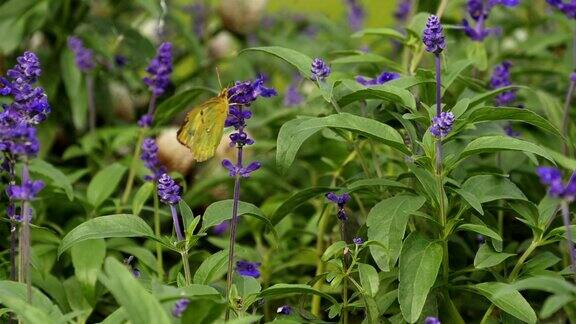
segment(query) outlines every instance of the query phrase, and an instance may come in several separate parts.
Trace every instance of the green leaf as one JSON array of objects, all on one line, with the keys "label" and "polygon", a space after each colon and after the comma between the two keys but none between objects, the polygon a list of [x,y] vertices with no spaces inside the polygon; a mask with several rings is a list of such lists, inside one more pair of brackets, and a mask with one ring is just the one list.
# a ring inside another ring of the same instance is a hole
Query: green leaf
[{"label": "green leaf", "polygon": [[87,240],[103,238],[122,237],[147,237],[154,238],[153,232],[146,222],[137,216],[125,214],[119,214],[115,215],[103,216],[86,221],[70,231],[61,241],[58,251],[58,256],[76,244]]},{"label": "green leaf", "polygon": [[456,163],[454,165],[471,156],[477,154],[494,152],[508,150],[533,153],[542,157],[553,163],[554,163],[554,159],[550,155],[547,150],[533,143],[507,136],[483,136],[472,141],[466,146],[457,159]]},{"label": "green leaf", "polygon": [[130,320],[134,323],[169,324],[171,321],[159,302],[145,289],[139,283],[124,265],[112,257],[108,257],[105,262],[105,273],[100,274],[99,279],[106,288],[110,291],[116,300],[125,310]]},{"label": "green leaf", "polygon": [[495,251],[487,244],[482,244],[478,250],[475,257],[474,262],[474,267],[478,269],[482,269],[492,267],[497,265],[501,263],[508,258],[516,254],[504,253],[499,253]]},{"label": "green leaf", "polygon": [[96,281],[97,283],[98,276],[106,255],[106,244],[103,239],[94,239],[92,240],[86,240],[74,245],[71,249],[72,263],[74,267],[75,275],[78,281],[82,286],[86,295],[93,297]]},{"label": "green leaf", "polygon": [[378,186],[379,187],[388,187],[404,189],[409,189],[410,187],[400,182],[388,179],[382,178],[375,178],[371,179],[363,179],[355,181],[351,183],[346,186],[346,191],[349,193],[353,192],[367,188]]},{"label": "green leaf", "polygon": [[362,53],[348,56],[340,57],[330,62],[334,65],[339,64],[370,64],[377,63],[382,65],[393,71],[400,72],[402,71],[402,67],[397,63],[385,57],[376,54],[368,53]]},{"label": "green leaf", "polygon": [[322,195],[332,191],[336,191],[338,188],[324,187],[311,187],[299,191],[293,194],[278,207],[275,211],[270,220],[274,225],[278,224],[284,217],[294,211],[298,207],[312,198]]},{"label": "green leaf", "polygon": [[421,208],[426,200],[422,197],[403,195],[399,195],[382,201],[375,205],[368,214],[366,224],[368,228],[367,234],[369,240],[375,240],[383,245],[370,245],[370,251],[379,268],[384,271],[389,271],[395,264],[400,254],[406,226],[410,215]]},{"label": "green leaf", "polygon": [[541,319],[545,319],[551,316],[558,311],[567,304],[576,300],[575,296],[567,295],[552,295],[546,299],[541,309],[540,314]]},{"label": "green leaf", "polygon": [[453,191],[460,195],[467,203],[482,215],[484,215],[484,212],[482,208],[481,203],[476,197],[475,195],[471,193],[464,189],[453,189]]},{"label": "green leaf", "polygon": [[214,94],[215,92],[211,89],[203,87],[194,87],[190,89],[174,95],[161,103],[156,110],[154,120],[154,127],[155,127],[169,123],[177,114],[186,109],[191,109],[201,103],[195,101],[200,95],[205,93]]},{"label": "green leaf", "polygon": [[337,101],[341,108],[357,101],[372,99],[378,99],[401,105],[414,112],[416,111],[416,102],[414,97],[410,91],[390,85],[383,85],[367,88],[362,88],[345,95]]},{"label": "green leaf", "polygon": [[442,83],[443,88],[442,91],[443,95],[450,87],[459,76],[464,71],[474,63],[471,60],[465,59],[463,60],[457,61],[448,65],[447,67],[449,71]]},{"label": "green leaf", "polygon": [[70,104],[72,121],[77,130],[84,130],[87,123],[88,102],[85,82],[81,72],[75,65],[74,54],[66,47],[62,52],[60,61],[61,73],[65,88]]},{"label": "green leaf", "polygon": [[259,296],[263,298],[280,296],[296,294],[310,294],[317,295],[324,298],[328,300],[333,304],[337,304],[338,303],[336,299],[330,295],[305,284],[276,284],[260,292]]},{"label": "green leaf", "polygon": [[98,208],[104,201],[112,195],[118,186],[127,168],[119,163],[114,163],[98,172],[90,182],[87,189],[87,201],[95,207],[93,208]]},{"label": "green leaf", "polygon": [[497,241],[502,241],[502,239],[500,235],[485,225],[477,224],[463,224],[459,226],[458,226],[457,230],[463,230],[475,232],[485,236],[487,236]]},{"label": "green leaf", "polygon": [[525,88],[525,87],[514,85],[510,85],[512,86],[508,86],[496,89],[486,92],[480,94],[472,98],[471,97],[470,107],[473,107],[500,94],[504,92],[516,89]]},{"label": "green leaf", "polygon": [[47,323],[61,323],[63,320],[63,315],[60,309],[45,295],[41,291],[34,287],[32,287],[32,299],[31,304],[26,303],[27,293],[27,289],[26,284],[5,280],[0,281],[0,302],[10,308],[29,323],[36,323],[40,324]]},{"label": "green leaf", "polygon": [[468,178],[462,186],[462,189],[470,193],[481,203],[485,203],[502,199],[519,200],[527,200],[527,199],[520,189],[511,181],[504,177],[492,175],[479,175]]},{"label": "green leaf", "polygon": [[324,252],[321,258],[322,261],[325,262],[331,259],[333,256],[338,255],[343,252],[347,245],[346,242],[342,241],[337,241],[330,245]]},{"label": "green leaf", "polygon": [[30,161],[29,167],[30,171],[40,174],[49,178],[52,180],[51,184],[64,190],[64,191],[71,202],[74,198],[73,188],[71,183],[66,175],[52,165],[45,161],[40,159],[34,159]]},{"label": "green leaf", "polygon": [[360,280],[360,283],[366,294],[371,297],[375,297],[378,292],[379,288],[379,279],[378,274],[375,268],[370,265],[362,263],[358,263],[358,268]]},{"label": "green leaf", "polygon": [[201,264],[194,275],[193,282],[196,284],[202,284],[207,285],[218,279],[225,273],[227,264],[228,254],[228,250],[223,250],[211,255],[205,260]]},{"label": "green leaf", "polygon": [[402,152],[408,154],[409,150],[406,147],[400,134],[393,128],[387,125],[374,120],[346,113],[341,113],[325,117],[296,119],[286,122],[281,128],[278,136],[277,145],[276,161],[279,167],[282,171],[286,171],[294,161],[297,153],[304,141],[321,130],[326,128],[330,128],[346,130],[361,134],[373,138]]},{"label": "green leaf", "polygon": [[287,48],[275,46],[268,47],[257,47],[245,49],[240,52],[240,54],[246,52],[251,51],[255,51],[264,52],[275,56],[285,61],[293,66],[298,69],[303,76],[307,78],[312,78],[312,74],[310,69],[312,62],[312,58],[304,54],[294,50]]},{"label": "green leaf", "polygon": [[135,215],[139,215],[146,202],[150,197],[154,189],[154,184],[151,182],[146,181],[140,188],[139,188],[134,197],[132,201],[132,213]]},{"label": "green leaf", "polygon": [[518,291],[525,290],[536,290],[543,291],[554,294],[572,295],[576,298],[576,286],[567,281],[561,277],[556,277],[549,275],[538,275],[540,276],[529,277],[515,282],[511,285]]},{"label": "green leaf", "polygon": [[415,323],[419,318],[431,288],[434,284],[442,261],[443,254],[441,244],[436,241],[431,241],[416,233],[412,233],[405,241],[401,252],[399,264],[399,274],[398,299],[403,317],[408,323]]},{"label": "green leaf", "polygon": [[[206,232],[211,227],[219,224],[226,220],[232,219],[233,202],[232,198],[227,200],[224,200],[213,203],[206,209],[203,218],[203,223],[200,232]],[[240,201],[238,207],[238,216],[247,215],[253,216],[267,225],[275,236],[277,236],[273,224],[259,208],[252,204]]]},{"label": "green leaf", "polygon": [[361,30],[351,35],[352,38],[357,38],[366,36],[370,35],[370,36],[374,35],[375,36],[383,36],[393,38],[400,41],[405,41],[406,37],[405,35],[398,31],[394,29],[390,28],[367,28],[362,30]]},{"label": "green leaf", "polygon": [[499,308],[505,312],[527,323],[537,323],[537,318],[535,313],[530,305],[518,291],[508,284],[497,282],[486,282],[472,286],[476,291],[487,298]]}]

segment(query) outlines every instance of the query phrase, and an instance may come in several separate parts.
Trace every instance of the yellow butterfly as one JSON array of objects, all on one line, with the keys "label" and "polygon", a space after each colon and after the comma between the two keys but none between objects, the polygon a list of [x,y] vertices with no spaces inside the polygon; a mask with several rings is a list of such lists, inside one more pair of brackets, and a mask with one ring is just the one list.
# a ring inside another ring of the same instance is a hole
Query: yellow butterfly
[{"label": "yellow butterfly", "polygon": [[193,155],[193,159],[198,162],[206,161],[213,156],[222,138],[226,117],[227,119],[229,102],[227,89],[225,88],[217,96],[210,99],[188,112],[184,121],[177,133],[177,138],[180,143],[188,147],[191,151]]}]

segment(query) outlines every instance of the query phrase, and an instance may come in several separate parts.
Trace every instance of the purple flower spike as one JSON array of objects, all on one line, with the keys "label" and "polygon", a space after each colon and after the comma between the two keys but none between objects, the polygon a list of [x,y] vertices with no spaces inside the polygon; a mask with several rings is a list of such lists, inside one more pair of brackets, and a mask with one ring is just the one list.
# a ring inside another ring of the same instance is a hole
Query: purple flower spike
[{"label": "purple flower spike", "polygon": [[346,0],[348,11],[348,23],[352,31],[357,31],[361,29],[364,23],[365,16],[365,12],[362,6],[358,0]]},{"label": "purple flower spike", "polygon": [[16,185],[12,184],[7,186],[6,191],[7,195],[11,200],[22,201],[30,201],[34,199],[37,195],[44,187],[44,183],[39,180],[34,181],[30,180],[26,180],[22,185]]},{"label": "purple flower spike", "polygon": [[347,214],[346,214],[345,210],[345,206],[347,202],[351,199],[351,196],[347,193],[343,193],[342,195],[338,195],[333,192],[330,192],[325,195],[327,199],[331,201],[336,204],[337,204],[338,210],[337,215],[340,220],[344,221],[348,220]]},{"label": "purple flower spike", "polygon": [[156,96],[162,96],[170,83],[170,76],[172,72],[172,44],[169,42],[164,42],[159,47],[156,55],[151,61],[146,70],[150,76],[144,78],[143,81],[149,88],[152,93]]},{"label": "purple flower spike", "polygon": [[441,112],[439,116],[434,117],[432,121],[432,125],[430,128],[430,133],[437,138],[441,138],[446,136],[452,129],[455,118],[452,112]]},{"label": "purple flower spike", "polygon": [[331,73],[331,68],[320,58],[316,58],[312,61],[311,68],[311,72],[313,76],[313,78],[322,81],[326,79]]},{"label": "purple flower spike", "polygon": [[353,243],[356,245],[362,245],[364,242],[362,238],[360,237],[357,237],[353,238]]},{"label": "purple flower spike", "polygon": [[182,316],[182,315],[186,310],[190,302],[188,299],[184,298],[180,299],[175,303],[175,304],[172,310],[172,314],[173,316],[178,318]]},{"label": "purple flower spike", "polygon": [[158,178],[157,183],[157,193],[160,198],[160,200],[164,203],[171,205],[177,204],[181,200],[180,191],[180,187],[168,174],[164,173]]},{"label": "purple flower spike", "polygon": [[158,147],[155,140],[152,138],[145,138],[142,144],[142,148],[141,159],[146,167],[152,172],[152,176],[146,176],[144,180],[152,180],[156,181],[159,177],[167,172],[166,166],[161,165],[157,155],[158,151]]},{"label": "purple flower spike", "polygon": [[257,170],[261,167],[261,163],[257,161],[251,162],[248,166],[244,167],[240,167],[233,165],[233,163],[229,160],[225,159],[222,161],[222,165],[228,170],[229,170],[229,174],[231,177],[235,177],[238,175],[245,178],[249,177],[251,173]]},{"label": "purple flower spike", "polygon": [[278,307],[276,313],[282,315],[291,315],[293,311],[291,307],[292,306],[287,305],[283,305],[283,306]]},{"label": "purple flower spike", "polygon": [[261,264],[262,263],[255,262],[251,262],[243,260],[241,260],[236,262],[236,270],[241,276],[245,276],[249,277],[258,278],[260,277],[260,272],[259,268]]},{"label": "purple flower spike", "polygon": [[536,172],[540,179],[541,183],[548,186],[548,193],[551,197],[560,198],[570,202],[576,198],[576,172],[572,174],[568,182],[564,185],[562,178],[562,172],[558,169],[554,167],[538,167]]},{"label": "purple flower spike", "polygon": [[140,118],[137,123],[140,128],[148,128],[152,125],[153,119],[153,115],[148,113],[143,115]]},{"label": "purple flower spike", "polygon": [[484,0],[467,0],[467,10],[475,25],[473,28],[465,18],[463,21],[463,28],[466,35],[472,40],[481,42],[488,36],[492,34],[499,34],[500,28],[486,28],[485,21],[488,17],[492,8],[497,5],[501,5],[511,7],[515,6],[519,4],[519,0],[490,0],[487,2]]},{"label": "purple flower spike", "polygon": [[253,102],[259,97],[271,97],[277,95],[277,93],[275,89],[264,86],[264,84],[267,80],[264,75],[259,75],[255,80],[243,81],[237,81],[234,86],[228,89],[228,98],[232,108],[235,105],[242,105],[249,106]]},{"label": "purple flower spike", "polygon": [[400,78],[400,76],[398,73],[390,72],[382,72],[379,76],[373,79],[368,79],[362,76],[357,76],[356,79],[357,82],[365,86],[368,86],[381,85],[393,80]]},{"label": "purple flower spike", "polygon": [[74,36],[68,37],[68,45],[72,52],[74,53],[76,66],[83,72],[88,72],[93,69],[96,65],[93,58],[93,51],[85,47],[83,41],[79,38]]},{"label": "purple flower spike", "polygon": [[397,8],[394,14],[396,19],[400,21],[406,21],[410,12],[412,8],[412,0],[400,0],[398,3]]},{"label": "purple flower spike", "polygon": [[[490,82],[490,86],[492,89],[496,89],[512,85],[510,78],[510,68],[512,67],[512,63],[508,61],[504,61],[499,65],[496,66],[493,71]],[[495,100],[496,106],[505,106],[510,104],[516,100],[516,90],[509,90],[497,95]]]},{"label": "purple flower spike", "polygon": [[426,51],[438,55],[444,50],[446,46],[445,42],[445,38],[443,34],[443,29],[439,19],[436,15],[431,15],[428,19],[425,28],[423,32],[423,42],[426,47]]},{"label": "purple flower spike", "polygon": [[576,3],[573,1],[569,3],[564,3],[564,1],[562,0],[546,0],[547,3],[554,7],[558,10],[564,13],[567,17],[572,19],[576,18]]},{"label": "purple flower spike", "polygon": [[289,107],[294,107],[300,105],[304,100],[298,89],[301,79],[298,75],[292,81],[286,91],[285,96],[283,102],[284,106]]},{"label": "purple flower spike", "polygon": [[426,318],[424,322],[424,324],[441,324],[440,320],[438,318],[430,316],[426,317]]}]

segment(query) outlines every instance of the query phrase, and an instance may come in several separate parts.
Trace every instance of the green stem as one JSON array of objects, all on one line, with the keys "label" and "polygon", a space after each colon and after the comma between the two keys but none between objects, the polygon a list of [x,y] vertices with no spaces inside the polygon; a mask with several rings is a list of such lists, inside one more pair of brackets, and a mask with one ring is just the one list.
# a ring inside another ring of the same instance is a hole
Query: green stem
[{"label": "green stem", "polygon": [[[154,194],[154,222],[155,236],[160,239],[161,233],[161,226],[159,209],[159,199],[157,194]],[[157,268],[157,272],[160,282],[163,282],[164,274],[163,264],[162,245],[158,242],[156,242],[156,250]],[[156,193],[156,186],[154,186],[154,193]]]},{"label": "green stem", "polygon": [[[328,208],[325,208],[321,213],[318,228],[317,234],[316,249],[316,254],[318,258],[316,269],[316,276],[321,275],[325,270],[325,263],[321,259],[324,252],[324,240],[323,238],[330,218],[327,212]],[[312,315],[316,316],[320,316],[320,311],[321,301],[320,296],[314,295],[312,298],[311,307],[311,311]],[[323,283],[322,280],[318,280],[313,286],[315,290],[320,290]]]},{"label": "green stem", "polygon": [[348,282],[345,277],[345,279],[343,282],[343,289],[342,293],[343,297],[343,302],[341,314],[343,324],[348,324],[348,309],[347,311],[348,305]]},{"label": "green stem", "polygon": [[141,151],[141,146],[145,136],[146,128],[141,128],[138,135],[136,147],[134,151],[126,184],[120,203],[117,209],[117,212],[120,213],[121,209],[126,205],[130,196],[132,190],[138,164],[139,158]]},{"label": "green stem", "polygon": [[181,252],[183,266],[184,270],[186,286],[190,286],[192,281],[191,273],[188,259],[188,255],[187,248],[186,246],[185,251]]}]

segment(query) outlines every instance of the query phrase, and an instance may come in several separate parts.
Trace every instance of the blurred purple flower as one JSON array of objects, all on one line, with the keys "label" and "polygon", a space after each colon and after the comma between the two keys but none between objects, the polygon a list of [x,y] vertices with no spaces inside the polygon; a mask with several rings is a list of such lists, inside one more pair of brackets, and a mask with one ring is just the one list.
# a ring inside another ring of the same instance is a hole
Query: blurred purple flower
[{"label": "blurred purple flower", "polygon": [[361,29],[364,23],[365,16],[365,12],[362,6],[358,0],[345,0],[346,2],[348,12],[347,15],[348,19],[348,23],[352,31],[357,31]]},{"label": "blurred purple flower", "polygon": [[554,7],[558,10],[564,13],[567,17],[572,19],[576,18],[576,2],[572,1],[568,3],[566,3],[562,0],[546,0],[547,3]]},{"label": "blurred purple flower", "polygon": [[426,318],[424,322],[424,324],[441,324],[440,320],[438,318],[430,316],[426,317]]},{"label": "blurred purple flower", "polygon": [[356,79],[357,82],[365,86],[368,86],[381,85],[393,80],[400,78],[400,74],[393,72],[382,72],[379,76],[373,79],[368,79],[363,76],[357,76]]},{"label": "blurred purple flower", "polygon": [[570,202],[576,198],[576,172],[572,174],[570,178],[567,183],[563,183],[562,176],[562,172],[558,169],[554,167],[539,167],[536,171],[540,179],[541,183],[548,186],[548,194],[552,197],[556,198],[560,198]]},{"label": "blurred purple flower", "polygon": [[325,61],[320,58],[316,58],[312,61],[311,68],[311,72],[313,76],[313,78],[322,81],[328,77],[331,73],[331,68],[327,65]]},{"label": "blurred purple flower", "polygon": [[16,201],[30,201],[34,199],[37,195],[44,187],[44,183],[39,180],[24,180],[24,182],[20,185],[11,184],[7,186],[6,190],[7,196],[8,194],[9,199]]},{"label": "blurred purple flower", "polygon": [[93,54],[92,50],[85,47],[83,41],[79,38],[75,36],[68,37],[68,45],[71,51],[74,53],[76,66],[83,72],[88,72],[93,69],[96,65],[94,61]]},{"label": "blurred purple flower", "polygon": [[158,147],[155,140],[152,138],[146,138],[142,143],[142,147],[141,159],[146,167],[151,171],[152,175],[145,176],[145,180],[150,181],[154,181],[158,180],[160,176],[166,173],[167,171],[166,167],[161,164],[157,156],[158,152]]},{"label": "blurred purple flower", "polygon": [[156,56],[151,61],[146,71],[150,76],[143,78],[143,82],[147,85],[152,93],[156,96],[162,95],[166,90],[170,82],[170,76],[172,72],[172,62],[173,58],[172,53],[172,44],[169,42],[164,42],[158,47]]},{"label": "blurred purple flower", "polygon": [[261,264],[262,263],[255,262],[251,262],[243,260],[241,260],[236,262],[236,271],[242,276],[246,276],[256,278],[260,277],[260,272],[259,268]]},{"label": "blurred purple flower", "polygon": [[487,1],[483,0],[467,0],[467,7],[468,13],[476,25],[473,28],[465,18],[462,23],[465,34],[472,40],[481,42],[488,36],[492,34],[498,34],[501,30],[498,28],[488,28],[485,26],[485,22],[494,6],[501,5],[511,7],[517,6],[519,4],[519,0],[491,0]]},{"label": "blurred purple flower", "polygon": [[394,14],[396,19],[400,21],[406,21],[410,12],[412,8],[412,0],[399,0],[396,10]]},{"label": "blurred purple flower", "polygon": [[190,304],[190,300],[185,298],[181,298],[183,299],[179,299],[175,304],[172,310],[172,314],[173,316],[178,318],[182,316],[182,315],[186,310],[187,309],[189,304]]},{"label": "blurred purple flower", "polygon": [[426,47],[426,51],[433,53],[437,55],[441,53],[446,47],[445,38],[443,34],[443,29],[439,18],[435,15],[431,15],[428,19],[425,28],[423,32],[423,42]]},{"label": "blurred purple flower", "polygon": [[441,138],[446,136],[452,129],[455,118],[452,112],[441,112],[440,115],[433,118],[431,127],[430,128],[430,133],[437,138]]},{"label": "blurred purple flower", "polygon": [[512,123],[507,123],[503,128],[507,136],[514,137],[520,137],[521,135],[522,134],[518,131],[514,129]]},{"label": "blurred purple flower", "polygon": [[220,236],[224,234],[228,230],[230,226],[230,222],[227,220],[213,227],[212,232],[215,235]]},{"label": "blurred purple flower", "polygon": [[289,107],[294,107],[300,105],[300,103],[304,100],[303,96],[299,93],[299,89],[298,88],[301,81],[302,80],[300,76],[299,75],[294,77],[292,81],[288,87],[283,101],[284,106]]},{"label": "blurred purple flower", "polygon": [[338,208],[338,210],[337,215],[340,220],[344,221],[348,220],[347,213],[346,215],[345,208],[346,204],[351,198],[351,196],[347,193],[343,193],[342,195],[338,195],[334,192],[330,192],[325,195],[325,196],[328,200],[336,204]]},{"label": "blurred purple flower", "polygon": [[[490,81],[490,86],[492,89],[496,89],[512,85],[510,78],[510,68],[512,67],[512,63],[508,61],[505,61],[498,65],[494,68]],[[511,104],[516,98],[516,90],[511,90],[503,92],[497,95],[495,100],[496,106],[505,106]]]}]

